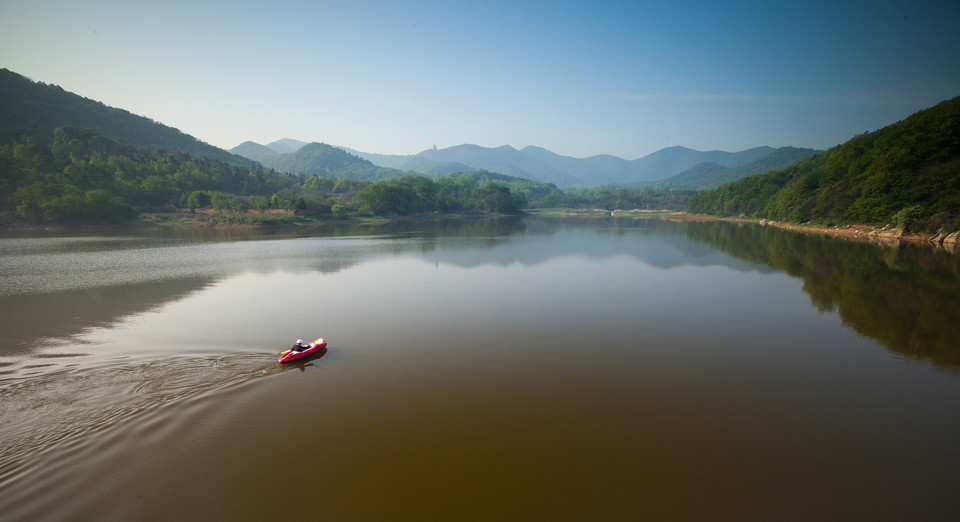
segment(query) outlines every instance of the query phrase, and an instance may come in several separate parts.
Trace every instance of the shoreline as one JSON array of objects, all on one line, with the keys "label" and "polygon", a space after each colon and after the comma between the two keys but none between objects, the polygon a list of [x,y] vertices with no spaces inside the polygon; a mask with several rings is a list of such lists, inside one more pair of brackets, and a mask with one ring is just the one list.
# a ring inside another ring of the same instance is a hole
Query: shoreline
[{"label": "shoreline", "polygon": [[907,233],[888,224],[882,227],[860,224],[837,225],[832,227],[828,227],[775,221],[764,219],[721,217],[675,212],[671,217],[686,219],[708,221],[721,221],[747,223],[753,223],[762,226],[770,226],[795,231],[815,233],[848,239],[884,243],[907,242],[917,244],[928,244],[954,250],[960,246],[960,232],[949,234],[925,232]]},{"label": "shoreline", "polygon": [[373,225],[406,221],[410,222],[453,219],[460,220],[497,219],[522,217],[526,214],[506,214],[490,212],[472,213],[415,214],[404,216],[353,216],[341,217],[325,216],[317,218],[283,221],[261,221],[218,223],[212,220],[196,220],[197,214],[209,216],[209,212],[188,213],[184,212],[174,213],[143,213],[137,221],[105,223],[75,223],[71,224],[59,223],[8,223],[0,225],[0,231],[9,232],[101,231],[148,229],[184,229],[229,231],[260,230],[280,230],[332,225]]},{"label": "shoreline", "polygon": [[850,224],[828,227],[741,217],[723,217],[689,213],[674,210],[628,209],[574,209],[553,208],[549,209],[527,209],[518,216],[509,216],[494,213],[470,214],[417,215],[398,217],[359,217],[333,218],[284,222],[258,222],[220,224],[192,220],[197,214],[179,213],[144,213],[145,218],[135,222],[100,224],[7,224],[1,229],[7,231],[108,230],[146,228],[191,228],[213,230],[261,230],[295,228],[331,224],[370,224],[409,220],[458,219],[473,219],[531,216],[544,217],[578,217],[589,218],[612,217],[654,217],[664,219],[703,221],[720,221],[736,223],[749,223],[795,231],[814,233],[854,240],[893,244],[904,242],[942,247],[952,251],[960,250],[960,231],[949,234],[927,232],[907,233],[889,224],[882,227],[860,224]]},{"label": "shoreline", "polygon": [[612,211],[603,209],[549,209],[548,212],[532,212],[532,214],[547,217],[553,216],[568,217],[654,217],[669,219],[704,221],[720,221],[738,223],[750,223],[762,226],[771,226],[788,230],[821,234],[853,240],[892,244],[903,242],[932,245],[954,251],[960,250],[960,231],[950,234],[926,232],[908,233],[889,224],[882,227],[860,224],[850,224],[828,227],[741,217],[722,217],[699,214],[691,214],[676,210],[618,209]]}]

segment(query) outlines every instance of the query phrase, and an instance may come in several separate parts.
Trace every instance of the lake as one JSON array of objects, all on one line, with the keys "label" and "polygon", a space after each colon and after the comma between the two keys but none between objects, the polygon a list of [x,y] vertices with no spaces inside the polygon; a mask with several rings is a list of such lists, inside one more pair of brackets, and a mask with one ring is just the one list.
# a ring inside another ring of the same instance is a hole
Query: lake
[{"label": "lake", "polygon": [[[925,245],[882,246],[746,224],[621,218],[563,220],[533,217],[264,232],[130,231],[70,235],[4,232],[0,249],[0,520],[278,520],[300,518],[336,520],[954,520],[960,508],[960,256]],[[288,365],[277,364],[278,354],[296,340],[322,337],[330,344],[320,356]]]}]

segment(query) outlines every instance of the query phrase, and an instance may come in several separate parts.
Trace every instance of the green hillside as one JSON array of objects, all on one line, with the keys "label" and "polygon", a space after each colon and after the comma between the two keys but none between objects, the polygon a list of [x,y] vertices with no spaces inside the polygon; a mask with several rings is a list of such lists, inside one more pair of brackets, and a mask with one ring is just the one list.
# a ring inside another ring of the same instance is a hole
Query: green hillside
[{"label": "green hillside", "polygon": [[0,69],[0,143],[9,144],[24,136],[32,136],[47,140],[58,127],[71,126],[87,128],[104,137],[119,139],[131,144],[172,153],[185,153],[196,157],[222,161],[240,165],[252,165],[251,161],[200,141],[191,136],[147,118],[135,115],[125,110],[111,107],[64,90],[58,86],[36,82],[6,69]]},{"label": "green hillside", "polygon": [[725,216],[745,216],[797,223],[811,222],[826,225],[853,223],[880,225],[891,224],[907,231],[936,231],[942,228],[949,231],[960,230],[960,97],[948,100],[875,132],[859,135],[839,146],[783,169],[746,178],[695,194],[688,203],[687,212]]},{"label": "green hillside", "polygon": [[819,152],[813,149],[790,147],[782,147],[763,157],[742,165],[734,167],[728,167],[714,163],[701,163],[679,174],[651,184],[654,188],[682,190],[697,190],[714,188],[720,185],[753,175],[784,168]]},{"label": "green hillside", "polygon": [[[177,206],[194,208],[215,206],[234,207],[240,202],[232,195],[268,197],[296,184],[298,177],[282,175],[256,164],[240,165],[182,154],[170,154],[112,139],[80,127],[61,127],[54,130],[51,140],[40,140],[30,137],[0,146],[0,222],[94,223],[133,220],[139,211]],[[289,202],[274,201],[281,205]]]},{"label": "green hillside", "polygon": [[[481,172],[430,179],[380,167],[337,148],[318,143],[300,145],[294,140],[281,140],[266,147],[249,142],[240,146],[248,153],[261,154],[268,160],[279,160],[281,172],[202,143],[171,128],[42,83],[37,83],[5,70],[0,77],[0,225],[51,224],[68,225],[132,222],[143,212],[170,214],[170,210],[189,209],[195,224],[291,224],[301,213],[342,217],[352,212],[358,215],[404,215],[423,212],[489,212],[516,214],[529,200],[557,190],[555,186]],[[297,151],[279,154],[273,147]],[[270,208],[294,212],[270,213]]]},{"label": "green hillside", "polygon": [[[513,215],[526,205],[529,198],[540,198],[557,190],[555,186],[482,171],[430,179],[419,175],[376,181],[360,181],[328,176],[281,174],[260,165],[247,167],[180,154],[172,155],[107,138],[81,127],[60,127],[48,143],[28,138],[0,148],[0,225],[44,223],[72,225],[134,221],[141,211],[165,211],[172,208],[216,210],[209,218],[198,216],[198,223],[219,224],[252,223],[293,224],[293,213],[263,214],[266,209],[283,209],[312,214],[343,217],[352,212],[361,216],[401,216],[415,213],[490,212]],[[336,157],[340,155],[323,147],[313,147]],[[339,165],[347,172],[351,165]]]},{"label": "green hillside", "polygon": [[263,165],[283,172],[302,175],[335,176],[355,180],[373,180],[397,178],[404,176],[406,172],[391,168],[379,167],[366,160],[351,154],[342,149],[323,143],[310,143],[293,152],[271,156],[267,155],[262,156],[259,160]]}]

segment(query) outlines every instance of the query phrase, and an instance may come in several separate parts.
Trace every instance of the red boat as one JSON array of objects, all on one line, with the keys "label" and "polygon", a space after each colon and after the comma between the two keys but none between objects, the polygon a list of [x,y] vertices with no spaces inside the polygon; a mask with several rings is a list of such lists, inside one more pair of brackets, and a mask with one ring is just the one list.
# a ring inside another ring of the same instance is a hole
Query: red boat
[{"label": "red boat", "polygon": [[322,338],[318,338],[317,340],[305,346],[302,350],[298,351],[292,349],[284,351],[280,355],[279,362],[284,363],[291,362],[305,358],[318,353],[325,349],[327,342]]}]

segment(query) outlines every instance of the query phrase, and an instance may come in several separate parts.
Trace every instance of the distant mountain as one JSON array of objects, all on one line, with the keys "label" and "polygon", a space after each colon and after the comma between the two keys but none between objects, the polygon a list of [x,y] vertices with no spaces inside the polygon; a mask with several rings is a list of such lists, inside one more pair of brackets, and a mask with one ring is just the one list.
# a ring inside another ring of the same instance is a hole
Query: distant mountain
[{"label": "distant mountain", "polygon": [[419,156],[410,156],[393,168],[395,168],[406,171],[411,171],[429,175],[444,175],[474,171],[469,166],[458,162],[438,162],[429,160]]},{"label": "distant mountain", "polygon": [[[790,155],[790,151],[808,151],[809,149],[758,147],[739,152],[701,151],[678,146],[666,148],[636,160],[627,160],[609,155],[600,155],[584,158],[561,156],[543,148],[531,146],[518,150],[510,146],[490,148],[469,144],[465,144],[442,149],[429,149],[414,155],[388,155],[342,149],[357,158],[365,160],[376,166],[427,175],[441,175],[482,170],[567,187],[575,186],[586,187],[616,184],[623,185],[652,182],[666,179],[693,169],[688,175],[663,186],[671,188],[700,188],[698,182],[711,187],[729,180],[787,165],[795,161],[784,162]],[[309,166],[306,159],[288,160],[289,153],[275,156],[268,153],[278,151],[277,142],[288,142],[297,147],[302,143],[295,140],[281,140],[267,146],[245,142],[230,151],[262,163],[266,166],[291,173],[312,173],[325,170],[323,166]]]},{"label": "distant mountain", "polygon": [[265,164],[272,158],[280,155],[276,151],[266,146],[251,141],[247,141],[229,150],[231,153]]},{"label": "distant mountain", "polygon": [[121,109],[111,107],[67,91],[58,86],[36,82],[6,69],[0,69],[0,143],[10,143],[24,136],[51,136],[56,127],[73,126],[91,129],[97,134],[147,148],[172,153],[186,153],[193,156],[249,166],[253,164],[246,158],[236,155],[203,142],[176,129]]},{"label": "distant mountain", "polygon": [[283,138],[265,145],[265,147],[279,154],[285,154],[297,151],[309,143],[301,141],[287,138]]},{"label": "distant mountain", "polygon": [[[727,168],[734,168],[762,158],[775,151],[770,147],[759,147],[736,153],[717,151],[704,152],[682,147],[670,147],[636,160],[628,160],[608,155],[599,155],[586,158],[576,158],[558,155],[546,149],[530,146],[520,150],[507,146],[488,148],[472,145],[460,145],[448,148],[427,150],[412,156],[389,156],[367,155],[367,159],[376,164],[431,174],[437,173],[436,164],[453,165],[464,171],[486,170],[543,182],[553,183],[560,187],[623,184],[661,180],[682,172],[700,163],[714,163]],[[415,158],[432,162],[424,164],[418,164],[410,160]]]},{"label": "distant mountain", "polygon": [[[720,151],[699,151],[679,146],[667,148],[636,160],[627,160],[609,155],[599,155],[586,158],[576,158],[558,155],[544,148],[529,146],[521,150],[508,146],[490,148],[469,144],[465,144],[442,149],[429,149],[414,155],[384,155],[341,148],[346,152],[380,167],[428,175],[440,175],[483,170],[526,179],[554,184],[560,187],[579,186],[583,187],[656,181],[678,174],[701,163],[708,163],[720,166],[719,171],[723,172],[763,158],[775,152],[772,147],[759,147],[735,153]],[[293,173],[310,173],[318,171],[301,159],[295,161],[295,168],[283,153],[276,157],[267,151],[285,150],[275,145],[282,142],[299,148],[302,143],[295,140],[279,140],[266,146],[245,142],[230,151],[261,163],[266,166]]]},{"label": "distant mountain", "polygon": [[298,148],[293,152],[279,154],[265,146],[250,142],[246,142],[230,150],[252,159],[256,158],[262,165],[285,173],[337,177],[358,180],[373,180],[400,177],[406,173],[397,169],[380,167],[341,148],[321,143],[310,143]]},{"label": "distant mountain", "polygon": [[278,156],[295,152],[309,143],[284,138],[265,145],[249,141],[244,142],[228,151],[232,153],[261,163],[265,165],[275,160]]},{"label": "distant mountain", "polygon": [[819,152],[813,149],[790,147],[782,147],[758,159],[737,167],[730,168],[716,163],[700,163],[685,171],[660,181],[652,184],[657,188],[688,190],[699,190],[713,188],[725,183],[753,175],[784,168]]},{"label": "distant mountain", "polygon": [[813,222],[829,225],[851,223],[883,225],[889,223],[902,230],[953,231],[960,229],[960,96],[939,104],[877,131],[856,136],[845,143],[785,168],[751,176],[694,195],[687,206],[690,212],[723,215],[742,215],[796,223]]},{"label": "distant mountain", "polygon": [[349,152],[382,167],[393,168],[404,171],[411,171],[427,175],[444,175],[472,171],[470,167],[461,163],[453,162],[437,162],[415,155],[387,155],[362,152],[347,148],[343,149]]},{"label": "distant mountain", "polygon": [[696,165],[680,173],[660,181],[654,182],[651,185],[656,188],[663,189],[686,190],[698,190],[708,188],[712,188],[722,183],[714,181],[725,177],[732,169],[715,163],[705,162]]},{"label": "distant mountain", "polygon": [[415,156],[436,162],[460,163],[468,166],[470,170],[486,170],[499,173],[533,180],[553,183],[559,186],[567,186],[576,184],[578,180],[569,173],[542,163],[510,146],[503,146],[495,148],[488,148],[467,144],[441,149],[432,149],[424,151]]},{"label": "distant mountain", "polygon": [[630,175],[629,162],[620,158],[609,155],[598,155],[582,159],[558,155],[546,149],[540,147],[528,146],[520,151],[524,154],[534,160],[555,170],[566,172],[575,181],[568,183],[558,183],[558,186],[566,186],[575,185],[582,186],[599,185],[604,183],[594,183],[588,180],[601,180],[608,176],[625,177]]},{"label": "distant mountain", "polygon": [[297,174],[306,174],[327,175],[331,172],[343,170],[353,166],[368,167],[374,167],[372,163],[350,154],[343,150],[323,143],[310,143],[293,152],[285,154],[278,154],[269,159],[266,165],[282,172],[287,172]]}]

